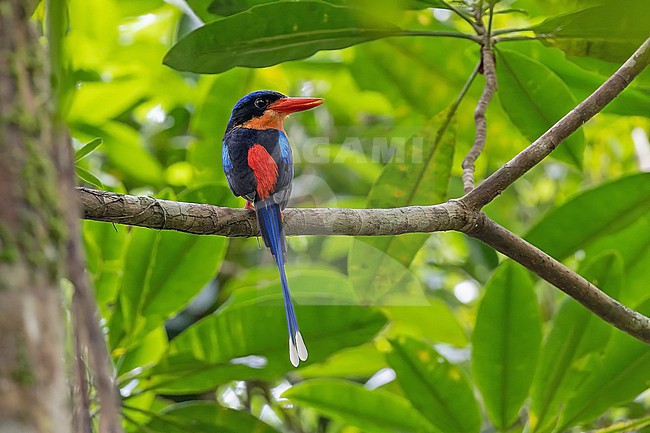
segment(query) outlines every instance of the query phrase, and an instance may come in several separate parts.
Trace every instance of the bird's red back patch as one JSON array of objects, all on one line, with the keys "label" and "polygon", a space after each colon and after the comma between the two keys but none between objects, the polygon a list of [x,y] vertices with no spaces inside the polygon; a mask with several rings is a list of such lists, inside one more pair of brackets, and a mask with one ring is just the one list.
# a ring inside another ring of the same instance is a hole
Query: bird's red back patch
[{"label": "bird's red back patch", "polygon": [[276,163],[266,149],[259,144],[255,144],[248,150],[248,166],[252,169],[257,182],[257,192],[258,198],[263,200],[268,197],[273,190],[277,182],[278,168]]}]

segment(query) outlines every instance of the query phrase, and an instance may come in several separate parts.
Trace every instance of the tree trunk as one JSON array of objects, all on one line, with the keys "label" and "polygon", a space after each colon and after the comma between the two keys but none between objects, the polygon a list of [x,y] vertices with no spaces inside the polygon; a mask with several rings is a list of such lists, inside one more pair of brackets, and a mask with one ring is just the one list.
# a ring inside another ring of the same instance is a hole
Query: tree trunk
[{"label": "tree trunk", "polygon": [[53,127],[50,114],[50,88],[43,44],[29,19],[36,2],[21,0],[0,0],[0,433],[16,432],[27,433],[69,433],[71,429],[69,395],[66,383],[66,368],[64,348],[65,329],[62,311],[61,280],[67,273],[66,265],[69,236],[67,215],[70,181],[64,178],[70,174],[69,151],[65,137]]}]

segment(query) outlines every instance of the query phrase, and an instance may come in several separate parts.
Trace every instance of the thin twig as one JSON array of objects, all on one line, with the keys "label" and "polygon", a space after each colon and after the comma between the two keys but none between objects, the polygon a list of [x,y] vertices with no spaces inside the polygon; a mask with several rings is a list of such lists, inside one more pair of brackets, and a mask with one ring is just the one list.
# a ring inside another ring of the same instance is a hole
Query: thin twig
[{"label": "thin twig", "polygon": [[474,117],[476,128],[475,139],[473,145],[469,151],[462,164],[463,171],[462,176],[465,193],[471,191],[474,185],[475,162],[480,155],[486,143],[487,129],[486,111],[491,100],[497,89],[497,85],[496,70],[490,36],[492,20],[492,8],[490,8],[489,20],[487,32],[483,35],[483,44],[481,50],[481,57],[485,79],[484,89],[475,109]]}]

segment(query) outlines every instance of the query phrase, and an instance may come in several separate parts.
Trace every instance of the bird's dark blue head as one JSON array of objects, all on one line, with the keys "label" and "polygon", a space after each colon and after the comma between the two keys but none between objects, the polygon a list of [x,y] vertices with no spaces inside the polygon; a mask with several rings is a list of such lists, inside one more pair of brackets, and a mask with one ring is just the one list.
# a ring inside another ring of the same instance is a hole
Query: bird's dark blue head
[{"label": "bird's dark blue head", "polygon": [[226,129],[226,134],[233,128],[242,126],[255,129],[261,129],[272,128],[281,129],[284,119],[288,114],[312,108],[319,105],[324,101],[320,98],[298,98],[288,97],[279,92],[268,90],[264,90],[251,93],[245,96],[236,103],[234,107]]},{"label": "bird's dark blue head", "polygon": [[264,113],[270,104],[282,98],[286,98],[286,96],[281,93],[269,90],[262,90],[250,93],[239,100],[234,106],[226,131],[228,131],[236,126],[240,126],[244,124],[255,117],[261,117]]}]

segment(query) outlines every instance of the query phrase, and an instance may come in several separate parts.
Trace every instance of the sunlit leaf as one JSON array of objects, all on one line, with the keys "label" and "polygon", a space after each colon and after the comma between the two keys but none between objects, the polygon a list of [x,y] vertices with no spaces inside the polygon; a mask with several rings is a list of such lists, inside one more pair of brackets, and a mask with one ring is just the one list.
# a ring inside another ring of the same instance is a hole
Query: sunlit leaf
[{"label": "sunlit leaf", "polygon": [[644,0],[607,0],[596,6],[556,17],[549,18],[533,29],[538,34],[551,35],[550,43],[571,55],[586,56],[617,61],[625,61],[648,36],[647,25],[647,18],[650,14],[650,3]]},{"label": "sunlit leaf", "polygon": [[[523,135],[531,142],[538,138],[558,120],[572,109],[576,104],[576,100],[569,87],[547,67],[541,63],[517,52],[508,50],[498,49],[496,53],[497,57],[497,74],[499,85],[499,99],[504,109],[511,120]],[[582,130],[578,130],[563,142],[551,155],[581,169],[585,144]]]},{"label": "sunlit leaf", "polygon": [[497,428],[504,430],[514,423],[528,394],[537,363],[541,339],[541,319],[532,280],[526,270],[517,264],[508,261],[499,266],[485,287],[485,293],[480,305],[472,338],[472,370],[474,379],[482,395],[489,417]]},{"label": "sunlit leaf", "polygon": [[[565,402],[565,408],[557,428],[559,432],[571,426],[593,419],[610,407],[631,400],[647,389],[650,384],[650,369],[646,366],[650,365],[650,346],[614,328],[612,337],[604,349],[602,358],[597,359],[593,358],[584,368],[587,378],[577,386],[571,399]],[[646,315],[650,313],[650,301],[637,308],[639,312]]]},{"label": "sunlit leaf", "polygon": [[78,177],[84,182],[93,186],[102,190],[104,187],[103,183],[94,175],[88,171],[78,166],[75,166],[75,172]]},{"label": "sunlit leaf", "polygon": [[283,396],[294,402],[313,408],[317,411],[359,428],[366,433],[425,432],[437,432],[418,411],[413,408],[405,398],[382,390],[368,390],[359,384],[342,380],[328,379],[313,379],[296,385],[284,392]]},{"label": "sunlit leaf", "polygon": [[75,152],[74,159],[75,162],[79,161],[90,153],[98,147],[103,141],[101,137],[99,137],[94,139]]},{"label": "sunlit leaf", "polygon": [[427,344],[411,339],[402,339],[392,342],[393,351],[387,355],[390,366],[394,369],[401,387],[413,405],[417,409],[437,428],[442,432],[479,432],[481,425],[481,416],[473,391],[463,373],[459,367],[450,363]]},{"label": "sunlit leaf", "polygon": [[264,67],[290,60],[305,58],[321,50],[339,49],[364,42],[397,34],[401,31],[398,27],[388,22],[372,18],[357,9],[330,5],[326,3],[313,1],[302,2],[277,2],[261,5],[244,12],[208,24],[192,32],[180,40],[165,56],[164,63],[178,70],[200,73],[219,73],[236,66]]}]

